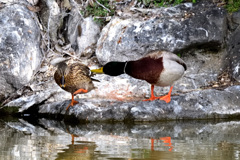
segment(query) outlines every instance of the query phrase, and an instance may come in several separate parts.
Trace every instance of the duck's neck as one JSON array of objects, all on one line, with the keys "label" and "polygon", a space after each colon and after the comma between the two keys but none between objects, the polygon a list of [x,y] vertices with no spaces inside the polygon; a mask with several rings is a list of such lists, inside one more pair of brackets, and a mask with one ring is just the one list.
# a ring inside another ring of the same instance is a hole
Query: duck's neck
[{"label": "duck's neck", "polygon": [[125,73],[126,65],[127,67],[127,62],[110,62],[106,64],[103,68],[103,72],[108,75],[115,76],[117,76]]}]

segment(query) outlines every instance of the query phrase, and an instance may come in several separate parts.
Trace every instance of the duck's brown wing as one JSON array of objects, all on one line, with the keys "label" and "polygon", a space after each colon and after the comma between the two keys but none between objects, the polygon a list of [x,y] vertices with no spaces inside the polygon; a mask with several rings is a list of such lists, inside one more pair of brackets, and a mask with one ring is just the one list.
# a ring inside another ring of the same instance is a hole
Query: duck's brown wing
[{"label": "duck's brown wing", "polygon": [[148,57],[144,57],[140,59],[135,61],[129,61],[127,64],[125,71],[127,74],[133,77],[138,79],[145,80],[149,83],[151,84],[155,84],[158,80],[161,73],[163,69],[162,57],[158,58],[159,59],[155,59]]}]

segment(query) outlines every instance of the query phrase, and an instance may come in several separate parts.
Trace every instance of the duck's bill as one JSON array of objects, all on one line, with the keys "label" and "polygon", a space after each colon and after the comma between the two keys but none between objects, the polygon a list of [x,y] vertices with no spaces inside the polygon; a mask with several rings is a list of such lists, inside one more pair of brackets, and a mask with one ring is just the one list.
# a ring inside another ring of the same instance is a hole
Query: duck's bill
[{"label": "duck's bill", "polygon": [[97,74],[103,74],[104,72],[103,71],[103,67],[102,67],[98,69],[94,69],[90,71]]}]

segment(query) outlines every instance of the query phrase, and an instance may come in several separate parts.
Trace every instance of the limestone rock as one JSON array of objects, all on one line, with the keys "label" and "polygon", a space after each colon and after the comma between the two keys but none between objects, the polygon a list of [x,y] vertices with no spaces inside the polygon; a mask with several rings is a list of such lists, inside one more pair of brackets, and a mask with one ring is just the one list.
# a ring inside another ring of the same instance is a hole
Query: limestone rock
[{"label": "limestone rock", "polygon": [[228,50],[228,54],[226,60],[230,62],[227,64],[231,71],[233,78],[240,82],[240,55],[239,57],[240,51],[240,16],[240,11],[235,13],[232,16],[232,24],[235,24],[235,30],[230,34],[227,48]]},{"label": "limestone rock", "polygon": [[94,21],[92,17],[87,17],[89,18],[85,18],[81,25],[81,35],[77,38],[78,46],[78,50],[79,54],[84,56],[86,57],[90,57],[95,51],[95,46],[99,37],[100,31],[100,26],[95,22]]},{"label": "limestone rock", "polygon": [[1,88],[1,92],[9,93],[13,91],[13,89],[18,89],[30,82],[33,76],[37,71],[41,63],[42,59],[42,54],[40,48],[40,31],[36,19],[37,19],[35,13],[31,12],[23,5],[14,4],[12,5],[8,5],[1,9],[0,14],[0,35],[1,33],[0,42],[0,75],[1,79],[5,79],[6,85],[2,83],[2,80],[0,85],[4,85],[6,88]]},{"label": "limestone rock", "polygon": [[189,3],[182,4],[174,7],[163,8],[152,10],[144,10],[136,9],[137,11],[146,12],[143,17],[133,18],[126,18],[116,17],[110,21],[108,25],[103,28],[100,38],[98,41],[96,53],[100,63],[104,64],[110,61],[119,61],[136,60],[149,52],[155,50],[165,50],[180,53],[190,49],[191,48],[202,48],[212,50],[217,50],[221,49],[227,31],[226,14],[225,10],[210,3],[203,2],[196,5]]},{"label": "limestone rock", "polygon": [[65,38],[71,45],[74,50],[77,50],[78,46],[77,39],[77,37],[79,37],[81,33],[81,29],[79,32],[79,27],[81,27],[81,25],[83,17],[82,18],[79,12],[79,8],[73,5],[73,8],[71,9],[70,14],[65,17],[66,19],[65,25],[66,29],[65,27],[66,33]]},{"label": "limestone rock", "polygon": [[60,7],[59,7],[58,3],[54,0],[42,0],[40,4],[41,9],[39,13],[40,14],[40,18],[42,22],[42,25],[46,28],[49,35],[52,41],[55,43],[57,42],[57,31],[59,28],[61,21]]},{"label": "limestone rock", "polygon": [[74,117],[77,121],[157,121],[161,120],[192,119],[202,119],[223,118],[227,118],[239,115],[240,107],[239,108],[240,100],[240,94],[239,92],[240,86],[233,86],[221,91],[212,89],[205,90],[193,91],[189,93],[181,94],[177,96],[173,96],[171,102],[167,104],[165,102],[156,100],[151,102],[135,101],[124,101],[126,102],[117,101],[94,99],[83,99],[79,100],[79,104],[72,107],[66,112],[66,106],[71,102],[69,100],[62,102],[55,102],[53,103],[40,105],[38,109],[38,114],[50,115],[64,115],[65,117],[70,116]]}]

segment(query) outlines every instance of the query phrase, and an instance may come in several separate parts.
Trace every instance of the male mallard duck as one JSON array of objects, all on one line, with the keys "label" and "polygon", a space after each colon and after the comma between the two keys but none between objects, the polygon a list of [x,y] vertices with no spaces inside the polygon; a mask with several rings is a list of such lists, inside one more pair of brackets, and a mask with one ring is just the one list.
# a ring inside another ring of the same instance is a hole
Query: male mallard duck
[{"label": "male mallard duck", "polygon": [[[113,61],[106,64],[101,68],[99,69],[91,70],[92,72],[99,73],[104,73],[108,75],[115,76],[125,73],[137,79],[145,80],[149,83],[151,84],[151,97],[143,101],[150,101],[158,99],[163,100],[168,104],[171,100],[171,94],[173,86],[173,83],[177,80],[181,78],[187,68],[187,67],[184,61],[176,55],[172,53],[165,51],[155,51],[148,54],[142,58],[136,61],[118,62]],[[159,97],[155,97],[154,94],[154,85],[163,87],[167,86],[171,86],[168,94],[164,96]]]},{"label": "male mallard duck", "polygon": [[58,65],[57,71],[55,72],[54,77],[54,78],[56,82],[60,87],[66,91],[71,93],[72,95],[72,100],[70,104],[68,106],[66,110],[68,110],[69,107],[74,105],[78,103],[79,102],[74,100],[74,95],[79,94],[86,93],[90,91],[95,88],[92,82],[92,80],[97,81],[97,80],[91,78],[90,75],[90,69],[86,66],[80,63],[76,63],[72,64],[69,66],[64,62],[60,62]]}]

